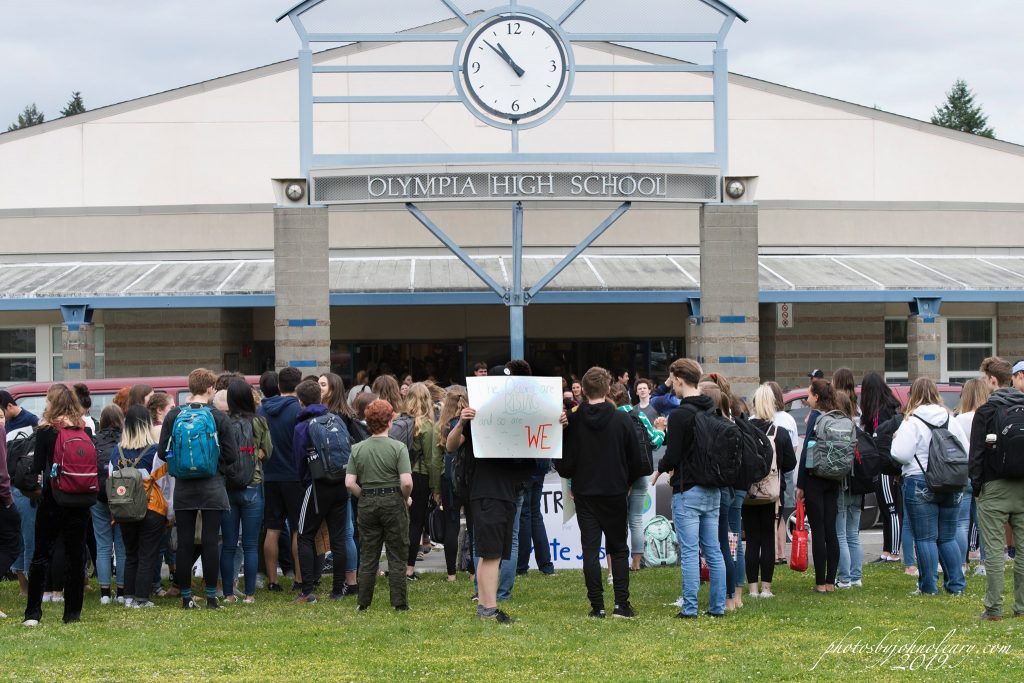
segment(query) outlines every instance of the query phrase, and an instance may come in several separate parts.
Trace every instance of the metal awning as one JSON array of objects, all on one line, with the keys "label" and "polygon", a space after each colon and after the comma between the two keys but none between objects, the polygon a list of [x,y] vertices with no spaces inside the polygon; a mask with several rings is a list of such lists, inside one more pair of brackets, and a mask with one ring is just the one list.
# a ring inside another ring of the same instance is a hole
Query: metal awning
[{"label": "metal awning", "polygon": [[[0,264],[0,310],[48,309],[71,303],[113,308],[272,306],[274,290],[274,265],[271,259],[33,263]],[[937,296],[950,301],[1024,301],[1024,256],[921,256],[865,254],[861,255],[764,255],[760,257],[760,301],[908,301],[918,296]],[[452,255],[343,257],[330,259],[330,291],[333,305],[491,303],[497,299],[471,271]],[[694,255],[582,255],[554,279],[535,303],[681,302],[700,293],[700,258]],[[475,260],[499,285],[510,287],[513,258],[508,255],[482,255]],[[523,286],[529,288],[553,267],[564,255],[524,255]]]}]

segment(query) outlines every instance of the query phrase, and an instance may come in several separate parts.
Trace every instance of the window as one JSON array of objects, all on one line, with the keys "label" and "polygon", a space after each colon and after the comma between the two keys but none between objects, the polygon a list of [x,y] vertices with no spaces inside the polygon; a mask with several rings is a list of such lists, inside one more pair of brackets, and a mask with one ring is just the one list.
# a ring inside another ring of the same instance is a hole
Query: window
[{"label": "window", "polygon": [[906,381],[909,376],[909,364],[907,335],[908,325],[908,318],[888,318],[884,321],[885,327],[885,380],[890,381]]},{"label": "window", "polygon": [[[53,381],[63,381],[63,353],[62,326],[52,326],[51,331],[51,364]],[[105,378],[105,332],[103,326],[96,325],[94,329],[95,359],[95,373],[94,378],[99,379]]]},{"label": "window", "polygon": [[980,365],[985,358],[994,355],[995,323],[994,318],[946,318],[945,323],[945,350],[944,356],[946,378],[950,381],[962,381],[978,376]]},{"label": "window", "polygon": [[10,328],[0,329],[0,382],[8,383],[13,382],[30,382],[36,380],[36,331],[34,327]]}]

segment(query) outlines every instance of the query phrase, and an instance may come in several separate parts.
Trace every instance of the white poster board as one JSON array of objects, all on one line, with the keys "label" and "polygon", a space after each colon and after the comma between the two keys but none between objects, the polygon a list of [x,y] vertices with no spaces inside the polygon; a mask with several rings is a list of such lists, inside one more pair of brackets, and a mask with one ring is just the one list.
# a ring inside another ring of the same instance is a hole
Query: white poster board
[{"label": "white poster board", "polygon": [[[556,569],[577,569],[583,566],[579,527],[575,515],[575,508],[567,493],[566,480],[561,479],[557,474],[551,473],[545,478],[541,504],[541,511],[545,525],[552,560]],[[644,503],[643,526],[653,518],[656,508],[655,487],[649,487]],[[602,545],[598,555],[604,568],[605,549]],[[536,568],[535,553],[531,553],[530,566]]]},{"label": "white poster board", "polygon": [[543,458],[560,459],[562,451],[562,427],[559,420],[563,406],[561,378],[518,376],[467,377],[469,405],[477,411],[472,423],[473,450],[475,458]]}]

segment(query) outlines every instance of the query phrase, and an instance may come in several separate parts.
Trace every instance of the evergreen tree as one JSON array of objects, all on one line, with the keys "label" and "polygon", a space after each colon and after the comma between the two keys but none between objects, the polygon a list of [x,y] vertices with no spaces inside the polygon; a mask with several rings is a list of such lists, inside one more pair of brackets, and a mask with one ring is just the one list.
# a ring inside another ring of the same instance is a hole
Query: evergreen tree
[{"label": "evergreen tree", "polygon": [[22,113],[18,115],[17,121],[9,126],[7,130],[8,132],[36,125],[44,122],[44,114],[38,111],[35,102],[25,107]]},{"label": "evergreen tree", "polygon": [[946,93],[946,100],[935,112],[931,119],[931,123],[953,129],[994,139],[994,132],[992,128],[987,126],[987,118],[984,114],[980,105],[975,105],[974,96],[964,80],[958,78],[950,91]]},{"label": "evergreen tree", "polygon": [[67,104],[60,112],[61,116],[64,117],[82,113],[86,111],[80,91],[73,91],[71,100]]}]

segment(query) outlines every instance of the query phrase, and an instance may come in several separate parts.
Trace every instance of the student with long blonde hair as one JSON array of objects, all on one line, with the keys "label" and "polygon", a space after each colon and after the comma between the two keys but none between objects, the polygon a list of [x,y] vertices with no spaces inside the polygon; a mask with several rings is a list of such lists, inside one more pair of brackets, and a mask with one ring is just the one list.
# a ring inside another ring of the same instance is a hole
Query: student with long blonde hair
[{"label": "student with long blonde hair", "polygon": [[421,535],[426,526],[428,505],[431,495],[438,505],[441,501],[441,477],[442,463],[441,450],[434,421],[433,400],[428,386],[420,381],[409,385],[405,400],[405,410],[414,421],[413,446],[410,452],[413,486],[409,530],[410,539],[406,575],[411,581],[420,578],[415,570]]}]

